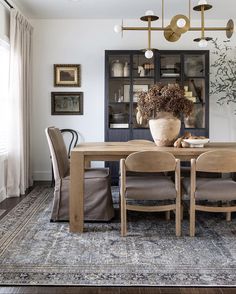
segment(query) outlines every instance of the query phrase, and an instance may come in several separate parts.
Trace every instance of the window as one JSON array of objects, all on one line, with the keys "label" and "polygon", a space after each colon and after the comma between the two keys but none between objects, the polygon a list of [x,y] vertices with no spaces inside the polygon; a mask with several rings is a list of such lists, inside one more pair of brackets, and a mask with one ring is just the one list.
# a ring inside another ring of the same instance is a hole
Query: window
[{"label": "window", "polygon": [[8,120],[8,98],[9,76],[9,46],[7,43],[0,40],[0,155],[2,154],[6,154],[7,152],[7,138],[8,130],[7,132]]}]

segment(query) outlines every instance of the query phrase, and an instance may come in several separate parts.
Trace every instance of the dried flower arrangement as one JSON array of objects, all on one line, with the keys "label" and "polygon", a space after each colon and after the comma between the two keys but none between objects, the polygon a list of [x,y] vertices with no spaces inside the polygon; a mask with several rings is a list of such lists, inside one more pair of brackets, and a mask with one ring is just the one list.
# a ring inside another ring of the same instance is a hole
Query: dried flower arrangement
[{"label": "dried flower arrangement", "polygon": [[184,96],[184,90],[177,84],[172,84],[164,85],[159,83],[153,86],[146,92],[140,92],[138,99],[137,106],[138,111],[137,116],[137,120],[139,124],[144,120],[154,119],[158,117],[160,112],[167,112],[173,115],[174,117],[181,118],[181,115],[189,116],[193,109],[193,102],[188,99]]}]

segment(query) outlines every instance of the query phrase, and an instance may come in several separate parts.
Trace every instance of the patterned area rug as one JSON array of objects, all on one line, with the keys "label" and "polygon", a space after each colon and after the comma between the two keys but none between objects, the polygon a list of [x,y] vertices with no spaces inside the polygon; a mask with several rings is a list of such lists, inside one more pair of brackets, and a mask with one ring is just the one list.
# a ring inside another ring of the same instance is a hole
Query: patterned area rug
[{"label": "patterned area rug", "polygon": [[0,216],[4,214],[6,211],[7,210],[0,209]]},{"label": "patterned area rug", "polygon": [[[68,228],[68,223],[49,223],[53,193],[52,188],[44,187],[37,187],[5,217],[1,220],[0,237],[0,285],[60,285],[135,286],[236,286],[236,218],[229,224],[219,215],[197,214],[197,236],[191,239],[188,235],[188,219],[183,221],[183,237],[176,238],[173,215],[171,221],[167,222],[161,214],[138,214],[130,211],[128,218],[128,237],[120,238],[120,225],[118,217],[110,223],[85,223],[86,230],[84,234],[70,234]],[[118,195],[116,190],[113,195]]]}]

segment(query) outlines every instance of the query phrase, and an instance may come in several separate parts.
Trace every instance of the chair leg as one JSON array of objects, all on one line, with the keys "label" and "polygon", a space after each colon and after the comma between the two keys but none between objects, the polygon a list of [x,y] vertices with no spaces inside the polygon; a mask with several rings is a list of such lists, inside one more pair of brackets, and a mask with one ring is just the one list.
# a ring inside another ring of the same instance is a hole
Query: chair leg
[{"label": "chair leg", "polygon": [[51,165],[52,176],[51,181],[51,187],[54,187],[55,186],[55,182],[54,175],[53,165]]},{"label": "chair leg", "polygon": [[124,237],[126,236],[127,232],[127,216],[126,205],[126,201],[124,197],[123,198],[122,200],[121,198],[121,236]]},{"label": "chair leg", "polygon": [[180,203],[176,203],[176,211],[175,215],[176,229],[176,236],[179,237],[181,236],[181,205]]},{"label": "chair leg", "polygon": [[165,218],[168,222],[170,219],[170,211],[166,211],[165,214]]},{"label": "chair leg", "polygon": [[[229,222],[231,221],[231,212],[226,212],[226,221]],[[227,202],[227,206],[230,206],[230,202],[228,200]]]},{"label": "chair leg", "polygon": [[195,202],[196,201],[192,200],[190,202],[190,236],[193,237],[195,236]]}]

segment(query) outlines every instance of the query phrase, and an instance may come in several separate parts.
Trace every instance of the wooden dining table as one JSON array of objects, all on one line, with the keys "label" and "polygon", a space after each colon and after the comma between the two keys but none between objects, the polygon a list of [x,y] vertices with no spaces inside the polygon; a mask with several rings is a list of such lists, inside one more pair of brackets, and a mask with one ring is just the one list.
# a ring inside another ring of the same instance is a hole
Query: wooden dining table
[{"label": "wooden dining table", "polygon": [[88,166],[91,161],[118,161],[122,158],[126,158],[130,154],[134,152],[147,150],[150,151],[166,151],[171,153],[182,161],[189,161],[193,158],[195,158],[206,151],[223,149],[232,150],[236,150],[236,142],[213,143],[209,143],[203,147],[197,148],[186,148],[164,147],[159,147],[154,144],[147,144],[127,142],[91,142],[80,144],[73,149],[71,153],[70,170],[71,175],[69,205],[69,212],[70,232],[77,233],[82,233],[84,229],[84,169]]}]

